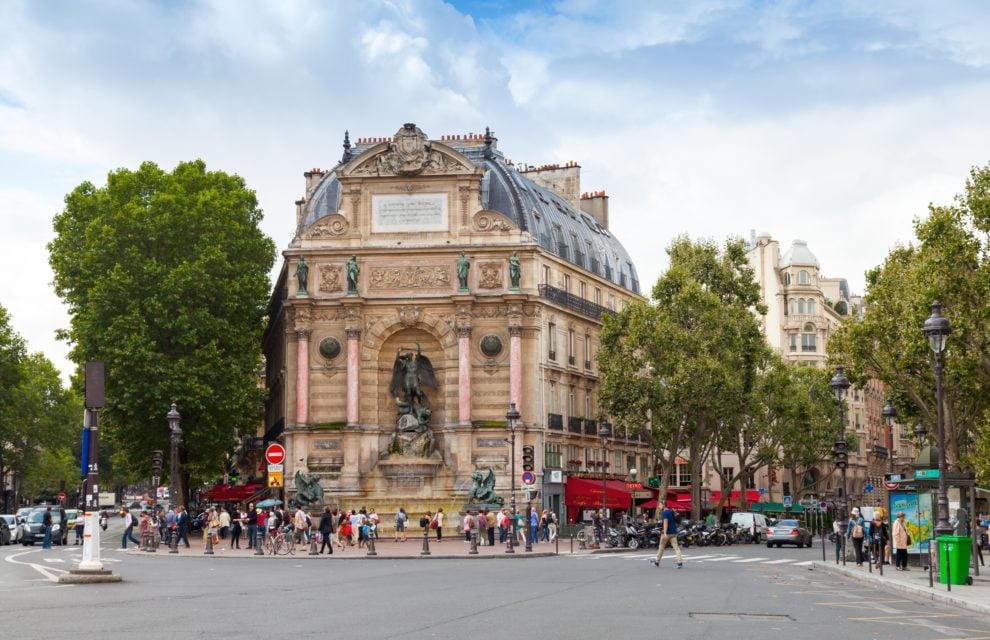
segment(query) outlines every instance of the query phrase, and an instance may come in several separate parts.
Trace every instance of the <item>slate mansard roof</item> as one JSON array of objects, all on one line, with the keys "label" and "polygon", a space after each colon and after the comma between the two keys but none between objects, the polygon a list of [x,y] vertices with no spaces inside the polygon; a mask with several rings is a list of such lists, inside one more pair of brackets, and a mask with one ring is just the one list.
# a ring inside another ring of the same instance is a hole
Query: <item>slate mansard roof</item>
[{"label": "slate mansard roof", "polygon": [[[546,250],[580,267],[638,294],[640,289],[638,275],[629,255],[617,238],[590,215],[574,208],[566,199],[527,178],[505,162],[503,155],[497,149],[487,157],[483,146],[459,146],[453,141],[443,141],[484,170],[482,185],[482,207],[502,214],[523,230],[528,231]],[[336,172],[344,165],[340,165],[326,174],[310,195],[302,228],[306,228],[320,219],[338,212],[341,201],[341,186]],[[352,161],[362,153],[362,149],[352,149],[348,160]]]}]

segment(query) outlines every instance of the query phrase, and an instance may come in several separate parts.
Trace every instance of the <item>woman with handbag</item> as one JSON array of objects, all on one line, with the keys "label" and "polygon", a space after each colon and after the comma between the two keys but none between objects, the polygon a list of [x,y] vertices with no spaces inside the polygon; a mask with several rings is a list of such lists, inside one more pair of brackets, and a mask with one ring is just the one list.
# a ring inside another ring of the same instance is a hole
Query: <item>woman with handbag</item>
[{"label": "woman with handbag", "polygon": [[856,566],[862,566],[864,557],[863,543],[865,536],[865,520],[860,514],[859,507],[854,507],[847,525],[847,536],[851,541],[853,549],[855,553]]},{"label": "woman with handbag", "polygon": [[912,540],[906,528],[905,512],[898,512],[897,516],[893,523],[892,530],[892,538],[895,555],[895,569],[901,571],[908,571],[907,562],[908,554],[907,549],[911,546]]}]

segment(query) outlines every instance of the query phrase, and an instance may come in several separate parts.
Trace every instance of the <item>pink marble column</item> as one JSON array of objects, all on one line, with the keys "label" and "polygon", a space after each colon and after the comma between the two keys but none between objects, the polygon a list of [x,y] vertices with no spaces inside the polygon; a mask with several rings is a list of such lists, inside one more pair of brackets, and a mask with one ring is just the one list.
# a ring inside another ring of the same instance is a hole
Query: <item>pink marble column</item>
[{"label": "pink marble column", "polygon": [[359,364],[359,342],[361,333],[360,329],[347,329],[347,382],[346,403],[347,425],[357,425],[359,421]]},{"label": "pink marble column", "polygon": [[471,327],[457,327],[459,364],[458,372],[459,378],[459,411],[458,416],[460,424],[470,424],[472,415],[471,400],[471,371],[469,354],[470,346]]},{"label": "pink marble column", "polygon": [[509,326],[510,340],[510,402],[515,404],[517,409],[522,413],[521,395],[522,381],[522,366],[521,343],[522,327],[516,326]]},{"label": "pink marble column", "polygon": [[296,396],[296,423],[301,425],[308,424],[309,420],[309,349],[311,330],[307,329],[296,329],[297,347]]}]

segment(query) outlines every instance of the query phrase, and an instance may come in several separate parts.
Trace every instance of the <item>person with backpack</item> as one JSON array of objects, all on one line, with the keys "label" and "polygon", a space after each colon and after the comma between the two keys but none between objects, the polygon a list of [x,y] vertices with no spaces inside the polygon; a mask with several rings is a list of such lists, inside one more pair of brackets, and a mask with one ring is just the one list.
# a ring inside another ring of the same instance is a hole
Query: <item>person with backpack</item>
[{"label": "person with backpack", "polygon": [[400,506],[395,517],[395,541],[399,542],[401,537],[402,542],[406,542],[406,534],[405,527],[408,517],[403,507]]},{"label": "person with backpack", "polygon": [[137,545],[141,543],[133,537],[133,528],[138,524],[134,517],[126,507],[122,509],[122,515],[124,518],[124,524],[125,528],[122,537],[122,544],[121,549],[126,549],[128,540]]},{"label": "person with backpack", "polygon": [[855,553],[856,565],[862,567],[864,556],[863,544],[865,536],[865,520],[861,515],[858,507],[853,507],[847,526],[847,536],[851,541],[853,549]]}]

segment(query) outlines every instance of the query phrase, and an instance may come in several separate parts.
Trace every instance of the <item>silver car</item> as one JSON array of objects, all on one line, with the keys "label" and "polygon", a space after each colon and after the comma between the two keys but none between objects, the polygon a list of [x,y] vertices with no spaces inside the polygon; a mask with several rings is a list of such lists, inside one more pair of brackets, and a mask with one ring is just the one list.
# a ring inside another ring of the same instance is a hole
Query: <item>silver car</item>
[{"label": "silver car", "polygon": [[813,537],[810,531],[803,526],[798,520],[790,519],[778,520],[767,529],[767,548],[775,546],[779,548],[784,544],[811,547],[813,543]]},{"label": "silver car", "polygon": [[23,536],[23,524],[20,518],[15,515],[9,514],[2,514],[0,518],[4,520],[7,524],[11,533],[11,537],[10,542],[13,544],[20,543]]}]

